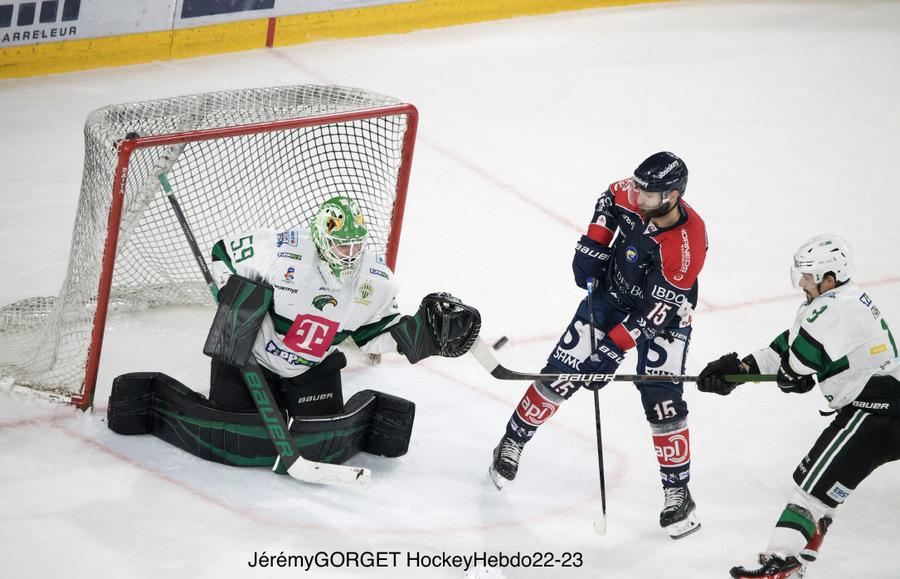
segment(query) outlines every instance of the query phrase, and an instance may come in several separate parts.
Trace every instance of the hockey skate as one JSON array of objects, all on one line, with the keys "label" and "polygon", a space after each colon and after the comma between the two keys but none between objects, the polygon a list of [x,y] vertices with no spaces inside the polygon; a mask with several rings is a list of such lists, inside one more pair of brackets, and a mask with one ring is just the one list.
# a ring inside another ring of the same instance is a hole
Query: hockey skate
[{"label": "hockey skate", "polygon": [[494,484],[498,490],[501,490],[506,483],[515,479],[521,454],[525,444],[518,442],[506,436],[504,436],[495,448],[493,452],[493,460],[492,464],[489,468],[488,472]]},{"label": "hockey skate", "polygon": [[696,506],[692,498],[688,486],[665,488],[665,503],[660,516],[660,526],[664,528],[672,539],[680,539],[700,529],[701,526],[696,511]]},{"label": "hockey skate", "polygon": [[729,571],[732,578],[739,579],[799,579],[803,577],[805,572],[805,566],[796,557],[790,556],[783,558],[776,555],[760,554],[759,561],[761,565],[758,569],[752,570],[748,570],[743,567],[734,567]]}]

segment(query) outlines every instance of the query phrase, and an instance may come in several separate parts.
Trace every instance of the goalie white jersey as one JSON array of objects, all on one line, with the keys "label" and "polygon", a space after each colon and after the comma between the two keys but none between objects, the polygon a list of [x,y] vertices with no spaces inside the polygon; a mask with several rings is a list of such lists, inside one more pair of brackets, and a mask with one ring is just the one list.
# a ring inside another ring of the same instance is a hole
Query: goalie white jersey
[{"label": "goalie white jersey", "polygon": [[366,250],[352,280],[344,284],[339,283],[322,263],[308,230],[299,227],[282,232],[264,229],[240,234],[218,241],[213,248],[212,274],[220,289],[233,273],[274,287],[273,303],[254,344],[253,353],[260,364],[284,377],[292,377],[302,373],[319,362],[344,340],[350,338],[366,352],[379,353],[396,350],[396,343],[386,330],[398,321],[399,311],[396,301],[397,287],[392,273],[382,258]]},{"label": "goalie white jersey", "polygon": [[788,353],[791,370],[801,375],[816,374],[820,388],[830,407],[837,409],[851,403],[860,393],[871,376],[887,374],[900,378],[900,363],[897,345],[887,323],[870,297],[857,286],[849,283],[821,295],[808,304],[801,306],[791,329],[778,336],[770,346],[753,354],[761,373],[776,373],[783,354]]}]

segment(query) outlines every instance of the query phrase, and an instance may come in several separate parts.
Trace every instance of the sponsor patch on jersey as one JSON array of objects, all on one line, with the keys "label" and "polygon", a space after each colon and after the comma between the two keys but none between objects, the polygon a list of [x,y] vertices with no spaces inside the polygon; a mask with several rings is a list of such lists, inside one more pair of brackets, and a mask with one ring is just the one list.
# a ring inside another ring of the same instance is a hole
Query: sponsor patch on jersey
[{"label": "sponsor patch on jersey", "polygon": [[288,286],[279,285],[275,284],[277,285],[273,285],[273,287],[286,292],[293,294],[297,294],[298,290],[294,288],[286,287]]},{"label": "sponsor patch on jersey", "polygon": [[288,252],[281,252],[277,253],[278,257],[291,259],[296,260],[302,260],[302,255],[294,253]]},{"label": "sponsor patch on jersey", "polygon": [[628,262],[633,263],[637,261],[638,253],[635,247],[631,246],[627,246],[625,253],[625,257]]},{"label": "sponsor patch on jersey", "polygon": [[320,311],[324,311],[325,305],[337,306],[338,304],[337,300],[331,295],[323,294],[315,297],[312,302],[313,306],[320,310]]},{"label": "sponsor patch on jersey", "polygon": [[294,353],[280,348],[271,339],[266,346],[266,352],[275,357],[283,360],[294,366],[311,366],[315,364],[315,362],[309,361]]},{"label": "sponsor patch on jersey", "polygon": [[371,274],[372,274],[388,279],[389,275],[385,272],[374,268],[370,268],[369,270]]},{"label": "sponsor patch on jersey", "polygon": [[845,499],[849,496],[852,491],[853,490],[846,487],[837,481],[830,490],[826,494],[838,503],[843,503]]},{"label": "sponsor patch on jersey", "polygon": [[293,230],[282,232],[277,234],[277,247],[281,247],[285,245],[296,247],[298,246],[299,236],[297,232]]},{"label": "sponsor patch on jersey", "polygon": [[864,293],[860,296],[859,300],[867,307],[871,306],[872,305],[872,301],[866,293]]},{"label": "sponsor patch on jersey", "polygon": [[354,300],[355,303],[363,305],[370,305],[371,301],[368,299],[374,292],[374,288],[370,282],[366,281],[359,288],[357,297]]},{"label": "sponsor patch on jersey", "polygon": [[376,254],[375,259],[376,263],[383,265],[387,264],[386,263],[384,255],[380,254]]},{"label": "sponsor patch on jersey", "polygon": [[284,281],[287,283],[291,283],[294,281],[294,277],[295,269],[294,267],[288,267],[284,274]]},{"label": "sponsor patch on jersey", "polygon": [[651,294],[654,297],[663,301],[679,305],[683,304],[687,298],[684,294],[678,293],[667,288],[658,285],[654,285]]},{"label": "sponsor patch on jersey", "polygon": [[887,351],[887,345],[884,343],[882,343],[869,349],[869,354],[872,355],[877,355],[886,351]]},{"label": "sponsor patch on jersey", "polygon": [[339,324],[326,318],[313,315],[298,315],[283,340],[284,344],[293,351],[319,358],[323,357],[327,352],[338,330]]}]

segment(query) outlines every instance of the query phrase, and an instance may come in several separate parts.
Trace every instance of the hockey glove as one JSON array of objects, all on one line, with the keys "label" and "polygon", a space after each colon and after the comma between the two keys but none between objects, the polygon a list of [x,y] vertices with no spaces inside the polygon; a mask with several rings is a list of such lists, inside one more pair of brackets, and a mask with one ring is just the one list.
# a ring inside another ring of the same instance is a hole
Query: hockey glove
[{"label": "hockey glove", "polygon": [[601,245],[584,234],[576,244],[575,252],[572,264],[576,285],[585,290],[587,278],[604,279],[611,257],[611,248]]},{"label": "hockey glove", "polygon": [[445,357],[457,357],[466,353],[473,344],[479,333],[481,322],[478,310],[465,304],[448,293],[441,292],[427,295],[414,316],[405,316],[389,331],[398,344],[398,351],[406,356],[412,364],[433,355],[439,355]]},{"label": "hockey glove", "polygon": [[[624,353],[620,347],[608,336],[604,336],[588,359],[580,365],[579,372],[584,373],[607,374],[614,374],[624,359]],[[609,382],[593,382],[585,384],[585,388],[593,390],[598,390],[604,386]]]},{"label": "hockey glove", "polygon": [[778,370],[776,380],[777,384],[782,391],[788,393],[797,393],[801,394],[809,391],[814,387],[816,383],[812,375],[801,375],[794,372],[791,368],[787,356],[785,356]]},{"label": "hockey glove", "polygon": [[700,373],[697,380],[697,387],[701,392],[714,393],[721,395],[729,395],[741,382],[729,382],[725,381],[724,376],[728,374],[745,374],[747,373],[736,353],[732,352],[721,357],[719,359],[709,363],[706,366]]}]

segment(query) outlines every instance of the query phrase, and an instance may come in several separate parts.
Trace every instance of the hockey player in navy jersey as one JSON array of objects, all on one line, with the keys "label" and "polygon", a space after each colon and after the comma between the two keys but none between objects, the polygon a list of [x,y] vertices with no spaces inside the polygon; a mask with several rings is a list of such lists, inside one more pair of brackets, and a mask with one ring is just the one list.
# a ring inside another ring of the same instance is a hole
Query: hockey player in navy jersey
[{"label": "hockey player in navy jersey", "polygon": [[850,245],[839,236],[829,234],[814,237],[802,245],[795,254],[791,275],[794,288],[802,290],[807,300],[800,307],[791,328],[778,335],[770,345],[741,359],[733,352],[709,363],[699,376],[698,389],[727,396],[738,384],[724,381],[724,374],[777,373],[777,384],[785,393],[805,393],[817,386],[836,414],[792,474],[795,485],[787,504],[776,523],[766,550],[759,555],[759,568],[732,567],[730,576],[743,579],[782,579],[802,577],[809,562],[815,560],[824,535],[838,508],[873,470],[890,461],[900,460],[900,360],[896,341],[874,300],[851,281],[854,265]]},{"label": "hockey player in navy jersey", "polygon": [[[649,157],[637,167],[632,177],[614,183],[598,198],[592,221],[576,245],[573,266],[576,285],[584,289],[588,278],[597,279],[599,299],[593,299],[597,344],[590,344],[587,299],[581,301],[573,318],[547,360],[545,373],[615,373],[628,350],[636,350],[638,374],[683,375],[691,330],[692,312],[697,303],[698,289],[697,278],[703,266],[707,249],[705,224],[698,214],[683,200],[689,174],[685,162],[670,152],[660,152]],[[672,538],[680,538],[700,528],[688,484],[690,476],[690,441],[682,383],[675,382],[636,383],[656,450],[664,493],[664,506],[658,521]],[[498,489],[516,477],[523,448],[539,428],[582,384],[563,380],[552,382],[536,381],[531,384],[507,424],[506,431],[495,449],[489,473]],[[598,388],[606,384],[591,384]]]}]

